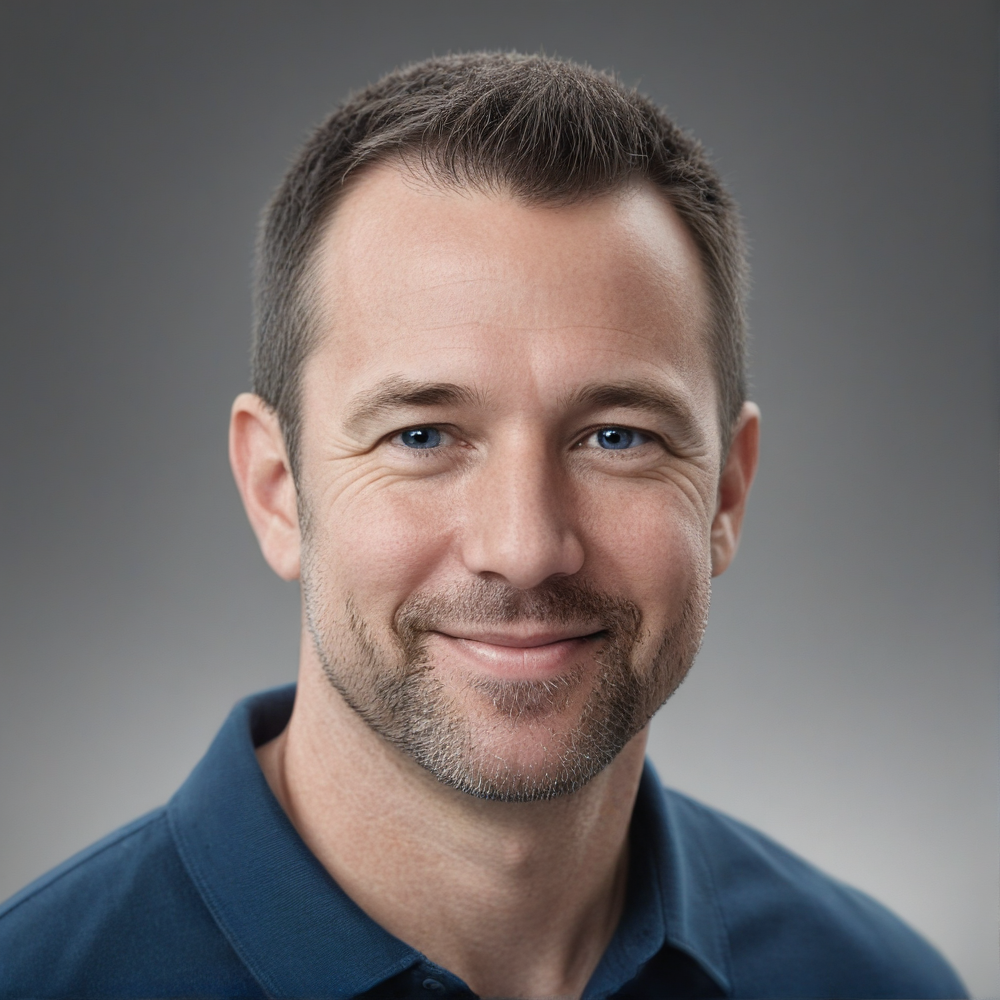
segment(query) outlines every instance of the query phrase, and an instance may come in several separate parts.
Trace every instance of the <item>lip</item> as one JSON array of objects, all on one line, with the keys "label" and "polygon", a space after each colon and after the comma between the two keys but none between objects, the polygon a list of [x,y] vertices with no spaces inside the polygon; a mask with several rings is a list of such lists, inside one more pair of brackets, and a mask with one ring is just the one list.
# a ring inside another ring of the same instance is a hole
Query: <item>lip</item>
[{"label": "lip", "polygon": [[589,627],[536,631],[440,631],[435,633],[443,643],[449,659],[455,659],[463,667],[473,673],[510,681],[527,680],[549,680],[567,673],[580,662],[580,654],[589,642],[602,636],[602,632]]},{"label": "lip", "polygon": [[556,630],[516,631],[440,630],[438,634],[454,639],[516,649],[530,649],[569,641],[595,638],[602,631],[590,626]]}]

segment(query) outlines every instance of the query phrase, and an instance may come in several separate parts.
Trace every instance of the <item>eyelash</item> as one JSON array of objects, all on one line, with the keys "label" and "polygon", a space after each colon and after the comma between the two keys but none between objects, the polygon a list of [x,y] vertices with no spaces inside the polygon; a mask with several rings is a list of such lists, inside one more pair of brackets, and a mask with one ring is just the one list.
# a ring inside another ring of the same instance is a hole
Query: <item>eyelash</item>
[{"label": "eyelash", "polygon": [[[608,451],[632,451],[644,444],[656,442],[658,438],[652,433],[624,425],[603,425],[587,433],[578,443],[576,447],[582,447],[592,438],[606,432],[623,432],[631,438],[625,447],[619,448],[613,447],[600,449]],[[629,447],[633,435],[643,439],[636,443],[633,447]]]},{"label": "eyelash", "polygon": [[[603,432],[622,431],[629,435],[636,435],[644,439],[632,447],[627,446],[620,448],[611,447],[599,449],[607,451],[633,451],[645,444],[662,442],[657,435],[637,428],[614,424],[616,425],[604,425],[588,430],[572,447],[581,448],[593,437]],[[436,425],[417,425],[397,431],[388,439],[392,442],[398,442],[398,446],[412,452],[424,452],[431,453],[437,451],[446,441],[424,447],[407,445],[400,440],[405,434],[423,431],[429,431],[440,435],[445,438],[453,437],[448,431]]]},{"label": "eyelash", "polygon": [[[435,425],[420,425],[397,431],[391,438],[392,442],[403,438],[404,435],[411,434],[415,434],[419,432],[429,432],[437,435],[441,438],[451,437],[450,433]],[[423,446],[418,445],[414,447],[406,445],[400,440],[399,445],[411,451],[432,451],[437,450],[444,441],[440,441],[436,444]]]}]

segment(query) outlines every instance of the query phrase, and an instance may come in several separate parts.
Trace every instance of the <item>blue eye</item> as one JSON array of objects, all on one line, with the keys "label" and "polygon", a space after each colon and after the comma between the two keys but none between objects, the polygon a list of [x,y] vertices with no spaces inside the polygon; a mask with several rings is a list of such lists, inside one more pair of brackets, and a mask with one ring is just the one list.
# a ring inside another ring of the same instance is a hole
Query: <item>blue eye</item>
[{"label": "blue eye", "polygon": [[646,435],[636,431],[620,427],[608,427],[596,432],[597,443],[601,448],[609,450],[623,450],[643,444],[647,440]]},{"label": "blue eye", "polygon": [[441,432],[434,427],[421,427],[400,432],[399,439],[404,446],[415,449],[430,449],[439,446],[441,442]]}]

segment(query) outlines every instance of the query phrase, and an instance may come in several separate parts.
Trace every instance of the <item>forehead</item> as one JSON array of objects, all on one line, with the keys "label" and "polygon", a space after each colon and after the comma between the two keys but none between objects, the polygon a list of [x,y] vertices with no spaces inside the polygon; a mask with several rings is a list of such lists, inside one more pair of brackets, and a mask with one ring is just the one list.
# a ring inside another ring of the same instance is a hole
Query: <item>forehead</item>
[{"label": "forehead", "polygon": [[592,378],[595,368],[642,368],[622,374],[686,379],[693,394],[715,398],[707,334],[709,310],[701,266],[692,238],[668,201],[650,186],[640,185],[564,206],[526,204],[510,196],[439,185],[404,169],[382,166],[367,170],[345,195],[322,235],[308,277],[319,341],[306,366],[333,388],[351,392],[363,381],[393,374],[419,378],[495,382],[502,372],[519,385],[553,379]]}]

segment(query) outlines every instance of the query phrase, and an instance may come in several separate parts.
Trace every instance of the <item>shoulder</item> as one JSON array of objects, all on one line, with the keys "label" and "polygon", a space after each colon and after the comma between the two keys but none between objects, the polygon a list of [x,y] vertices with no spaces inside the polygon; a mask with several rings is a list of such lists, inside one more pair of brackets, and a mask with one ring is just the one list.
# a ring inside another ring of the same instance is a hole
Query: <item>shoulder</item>
[{"label": "shoulder", "polygon": [[0,997],[92,996],[261,995],[201,901],[176,852],[165,809],[159,809],[122,828],[52,870],[0,906]]},{"label": "shoulder", "polygon": [[674,825],[689,842],[685,850],[698,852],[711,877],[722,922],[728,938],[735,996],[765,996],[922,997],[957,998],[967,995],[959,978],[935,949],[906,924],[871,897],[836,880],[760,832],[728,816],[671,790],[665,790],[665,804]]}]

